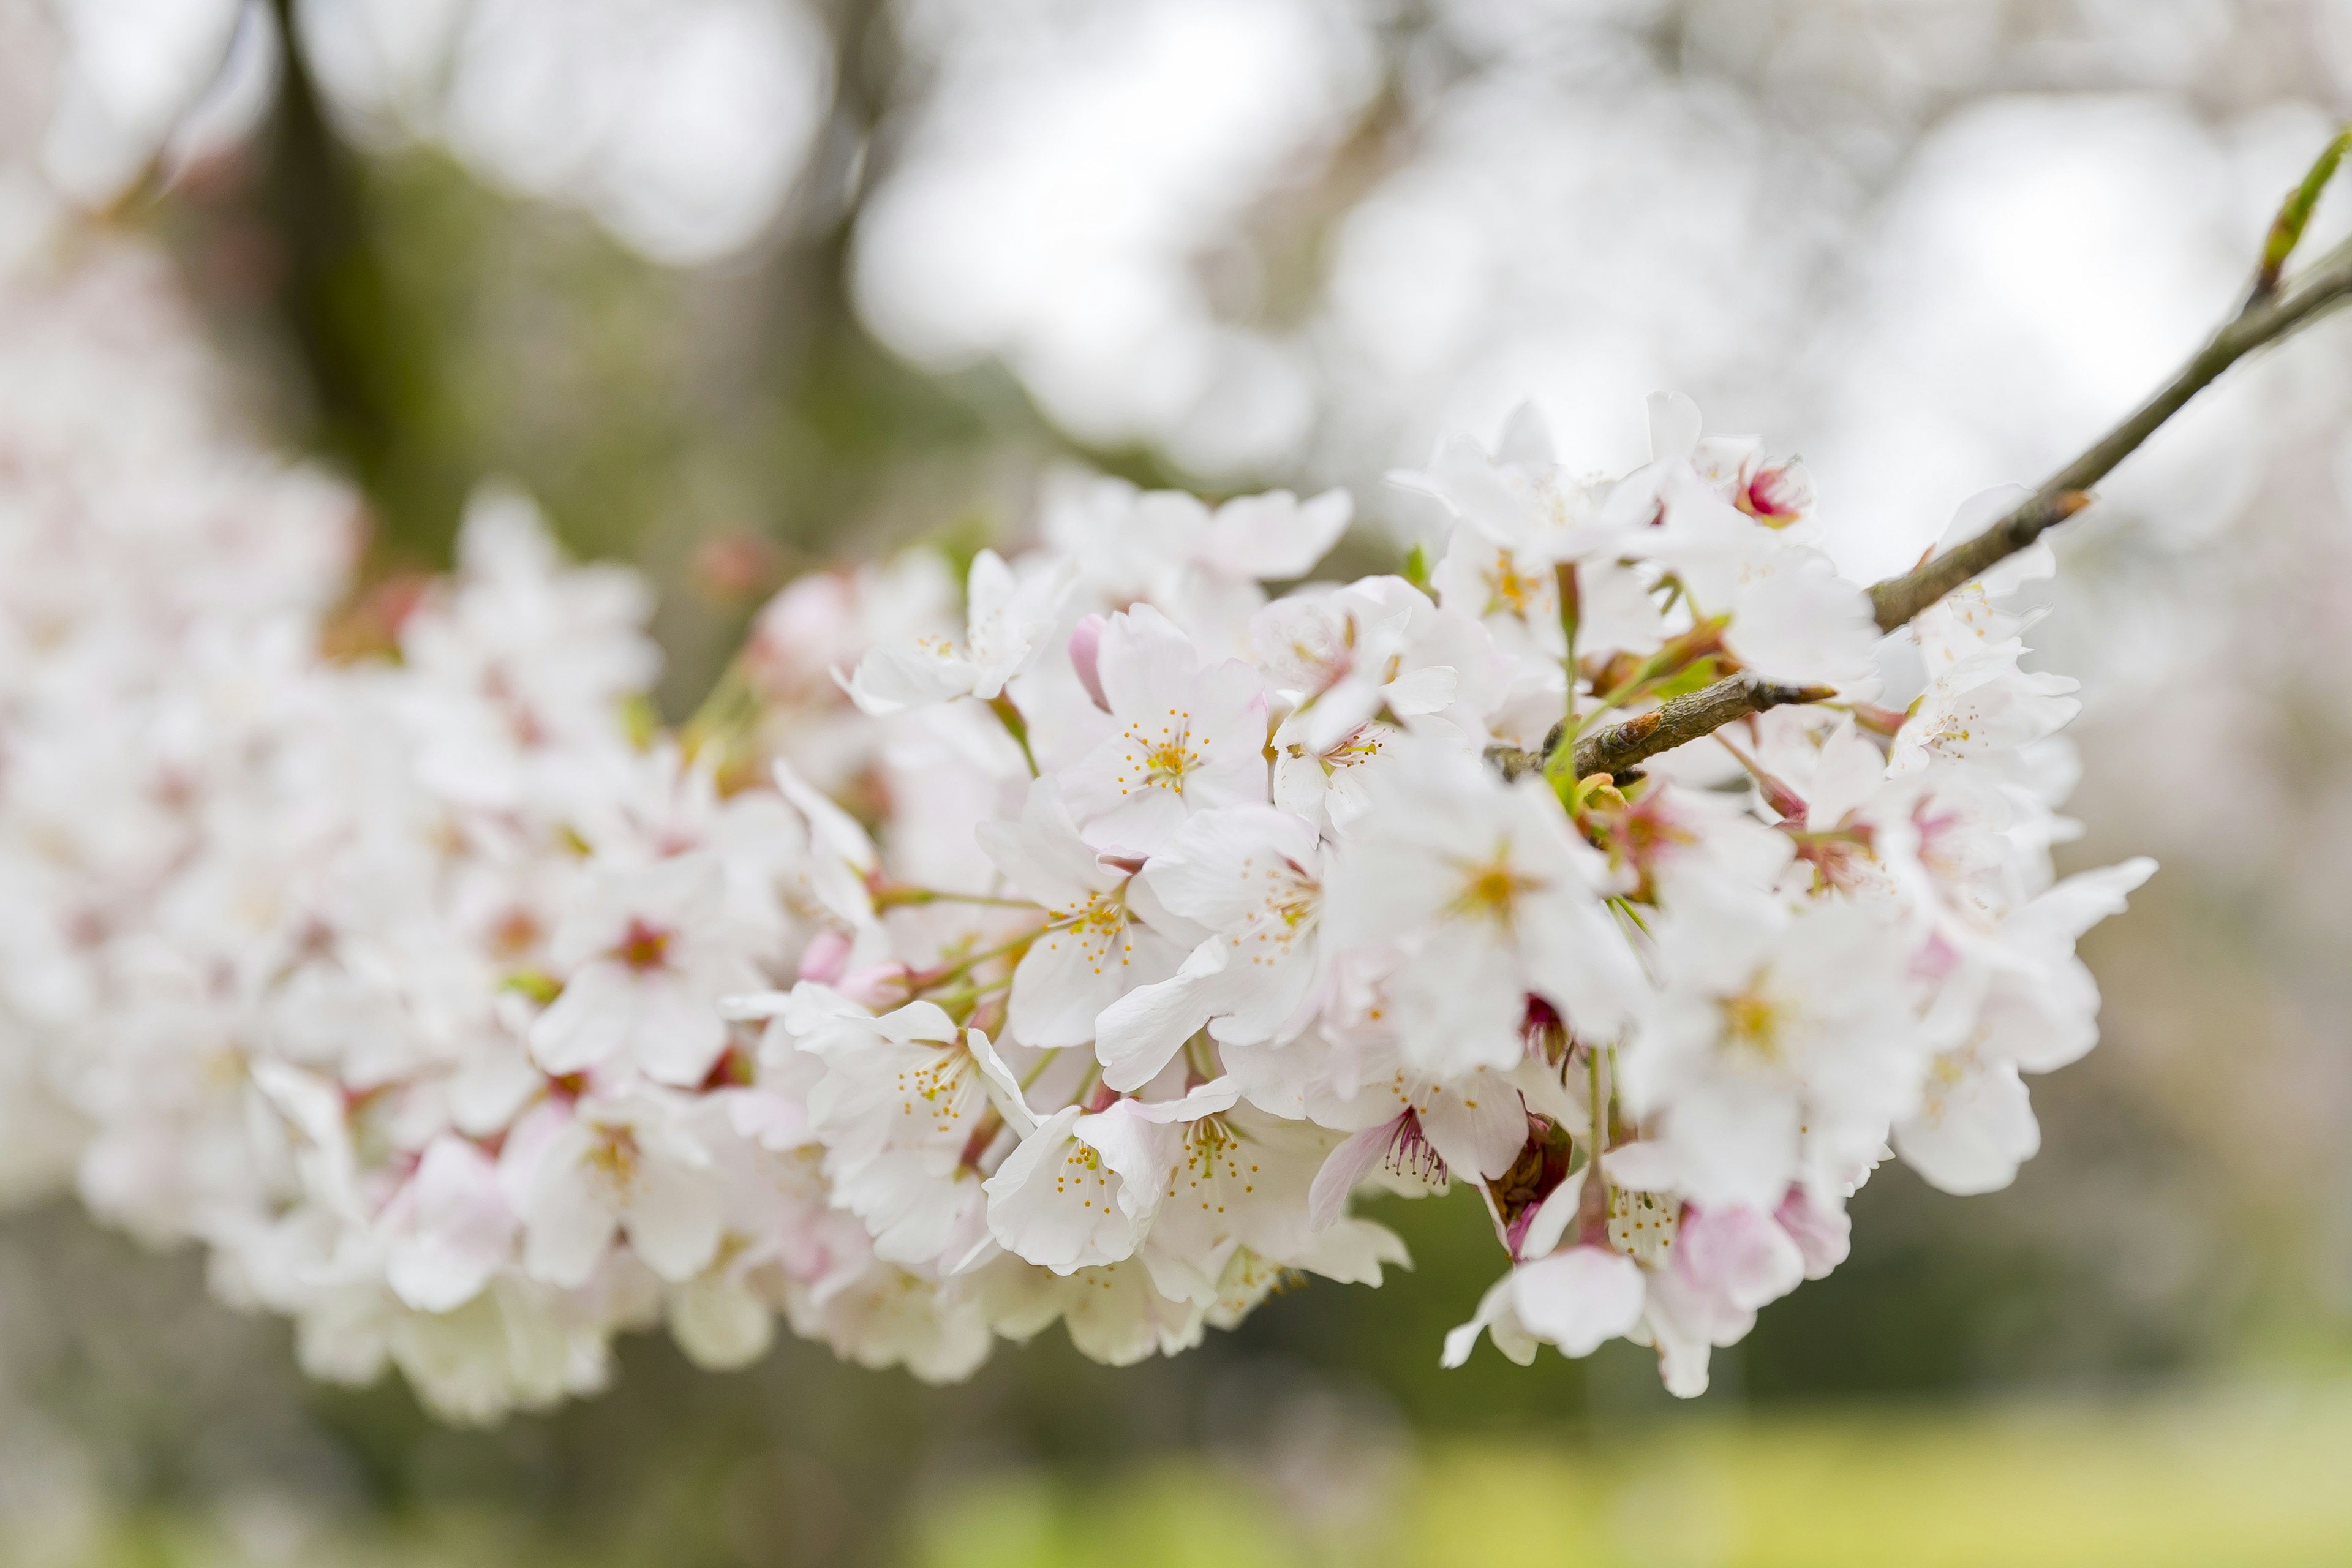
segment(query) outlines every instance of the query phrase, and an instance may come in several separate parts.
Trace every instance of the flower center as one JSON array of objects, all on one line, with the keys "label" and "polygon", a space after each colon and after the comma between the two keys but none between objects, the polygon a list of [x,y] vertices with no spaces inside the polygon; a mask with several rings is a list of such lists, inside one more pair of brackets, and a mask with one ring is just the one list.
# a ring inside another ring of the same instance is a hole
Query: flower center
[{"label": "flower center", "polygon": [[1190,744],[1189,712],[1169,709],[1165,721],[1154,733],[1145,731],[1139,721],[1129,725],[1124,738],[1132,776],[1124,773],[1117,776],[1123,795],[1135,788],[1162,788],[1181,795],[1185,776],[1202,768],[1203,757]]},{"label": "flower center", "polygon": [[1781,1060],[1787,1020],[1785,1008],[1758,984],[1722,1000],[1720,1005],[1727,1043],[1769,1064]]},{"label": "flower center", "polygon": [[1499,852],[1490,861],[1464,868],[1464,880],[1453,906],[1457,913],[1468,918],[1487,920],[1507,928],[1513,921],[1517,898],[1538,886],[1531,879],[1519,876],[1511,868],[1505,852]]},{"label": "flower center", "polygon": [[1536,575],[1519,574],[1512,556],[1507,552],[1497,551],[1495,565],[1485,575],[1490,593],[1488,614],[1499,610],[1517,616],[1525,616],[1549,584],[1547,579]]},{"label": "flower center", "polygon": [[1446,1163],[1424,1135],[1417,1113],[1409,1110],[1398,1119],[1396,1130],[1383,1153],[1381,1166],[1392,1175],[1412,1178],[1441,1194],[1446,1189],[1450,1173]]},{"label": "flower center", "polygon": [[1674,1245],[1681,1216],[1681,1202],[1676,1198],[1611,1186],[1608,1195],[1606,1234],[1612,1247],[1648,1268],[1661,1266]]},{"label": "flower center", "polygon": [[633,919],[620,942],[614,950],[614,955],[633,969],[642,972],[664,967],[667,963],[667,950],[673,933],[652,925],[639,919]]},{"label": "flower center", "polygon": [[600,1128],[585,1156],[587,1166],[615,1194],[625,1194],[632,1185],[641,1162],[641,1153],[633,1133],[628,1128]]}]

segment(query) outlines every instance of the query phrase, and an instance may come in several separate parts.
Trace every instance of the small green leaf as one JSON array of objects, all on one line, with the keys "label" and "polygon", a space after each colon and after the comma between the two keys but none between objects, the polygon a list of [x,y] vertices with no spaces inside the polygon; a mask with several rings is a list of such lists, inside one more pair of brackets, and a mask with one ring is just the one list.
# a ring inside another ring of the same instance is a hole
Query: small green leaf
[{"label": "small green leaf", "polygon": [[2347,149],[2352,149],[2352,128],[2346,128],[2331,140],[2296,188],[2289,193],[2273,222],[2265,243],[2255,286],[2257,295],[2267,295],[2277,289],[2284,266],[2300,241],[2320,195],[2334,174]]},{"label": "small green leaf", "polygon": [[563,989],[562,983],[543,972],[535,970],[518,970],[508,974],[501,983],[502,988],[520,993],[543,1006],[552,1003]]}]

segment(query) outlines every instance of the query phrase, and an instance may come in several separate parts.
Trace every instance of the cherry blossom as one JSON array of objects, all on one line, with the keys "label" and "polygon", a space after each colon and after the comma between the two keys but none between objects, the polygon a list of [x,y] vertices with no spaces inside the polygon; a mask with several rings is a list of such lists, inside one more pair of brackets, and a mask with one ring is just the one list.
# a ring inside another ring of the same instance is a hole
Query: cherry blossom
[{"label": "cherry blossom", "polygon": [[[204,421],[200,355],[110,371],[161,433],[132,444],[96,404],[68,404],[0,472],[0,1190],[75,1184],[90,1210],[154,1243],[200,1245],[225,1295],[291,1319],[305,1368],[349,1383],[396,1368],[438,1414],[474,1423],[601,1389],[617,1333],[663,1327],[699,1365],[742,1367],[787,1330],[857,1363],[947,1382],[1052,1327],[1109,1364],[1185,1352],[1297,1280],[1375,1287],[1405,1253],[1369,1205],[1465,1185],[1478,1194],[1503,1268],[1439,1352],[1584,1355],[1620,1337],[1654,1349],[1668,1390],[1690,1396],[1770,1303],[1845,1260],[1848,1196],[1888,1157],[1957,1194],[2004,1185],[2040,1142],[2027,1083],[2095,1045],[2098,991],[2074,946],[2153,871],[2144,859],[2060,879],[2073,683],[2033,668],[2015,591],[2056,563],[2027,550],[1882,638],[1862,587],[1837,575],[1805,468],[1753,437],[1706,437],[1687,398],[1652,399],[1652,460],[1626,476],[1569,472],[1527,410],[1492,447],[1457,434],[1403,483],[1438,520],[1400,574],[1300,585],[1353,515],[1344,493],[1197,498],[1064,474],[1030,527],[954,572],[929,549],[802,577],[771,603],[710,704],[673,732],[650,718],[649,592],[631,571],[569,562],[529,499],[495,483],[476,492],[451,573],[362,595],[346,627],[352,502],[328,480],[262,463]],[[40,354],[163,287],[143,262],[107,251],[79,282],[0,257],[0,356]],[[1589,747],[1661,725],[1665,704],[1727,678],[1801,687],[1680,749],[1591,768]],[[1994,493],[1960,508],[1954,543],[2016,504]]]}]

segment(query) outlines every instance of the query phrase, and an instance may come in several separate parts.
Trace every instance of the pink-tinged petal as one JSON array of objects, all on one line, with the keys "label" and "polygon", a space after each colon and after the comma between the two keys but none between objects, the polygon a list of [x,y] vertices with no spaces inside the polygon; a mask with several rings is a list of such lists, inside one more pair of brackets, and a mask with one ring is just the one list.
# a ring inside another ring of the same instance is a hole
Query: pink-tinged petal
[{"label": "pink-tinged petal", "polygon": [[477,1296],[510,1255],[519,1223],[506,1202],[493,1162],[470,1142],[445,1133],[429,1143],[404,1194],[411,1204],[415,1233],[395,1240],[386,1253],[387,1284],[404,1303],[422,1311],[446,1312]]},{"label": "pink-tinged petal", "polygon": [[837,928],[826,928],[812,939],[803,952],[798,968],[799,980],[831,985],[840,979],[846,967],[854,944],[851,934]]},{"label": "pink-tinged petal", "polygon": [[522,1113],[502,1142],[497,1162],[499,1181],[510,1210],[527,1217],[540,1174],[551,1154],[575,1160],[585,1142],[570,1134],[577,1121],[570,1106],[562,1100],[544,1099]]},{"label": "pink-tinged petal", "polygon": [[1332,1150],[1319,1168],[1308,1193],[1309,1228],[1320,1232],[1339,1217],[1350,1192],[1373,1171],[1399,1131],[1404,1118],[1400,1116],[1354,1133]]},{"label": "pink-tinged petal", "polygon": [[1626,1334],[1641,1321],[1646,1296],[1643,1272],[1633,1259],[1608,1248],[1579,1245],[1518,1267],[1513,1275],[1513,1304],[1518,1320],[1529,1332],[1558,1346],[1569,1357],[1582,1357],[1607,1341]]},{"label": "pink-tinged petal", "polygon": [[1583,1185],[1590,1168],[1580,1167],[1567,1177],[1543,1201],[1521,1237],[1517,1256],[1518,1261],[1534,1261],[1553,1253],[1580,1210]]},{"label": "pink-tinged petal", "polygon": [[1106,618],[1098,614],[1089,614],[1080,619],[1068,639],[1068,654],[1073,668],[1081,685],[1097,708],[1108,712],[1109,705],[1103,689],[1097,666],[1102,637],[1107,626]]},{"label": "pink-tinged petal", "polygon": [[1741,1310],[1754,1310],[1790,1292],[1805,1276],[1804,1258],[1794,1239],[1769,1215],[1752,1208],[1706,1208],[1685,1206],[1675,1237],[1674,1266],[1695,1289],[1721,1296]]},{"label": "pink-tinged petal", "polygon": [[1691,1398],[1706,1392],[1711,1349],[1734,1344],[1754,1325],[1755,1312],[1738,1308],[1724,1297],[1696,1289],[1675,1268],[1666,1268],[1648,1276],[1649,1294],[1643,1318],[1659,1353],[1662,1377],[1669,1393],[1679,1398]]},{"label": "pink-tinged petal", "polygon": [[838,980],[839,992],[846,1001],[868,1009],[878,1008],[906,994],[909,967],[902,962],[892,961],[847,970]]},{"label": "pink-tinged petal", "polygon": [[1154,606],[1139,603],[1110,618],[1098,643],[1097,664],[1098,681],[1111,712],[1134,717],[1171,709],[1181,710],[1188,704],[1192,684],[1201,667],[1200,655],[1190,638]]},{"label": "pink-tinged petal", "polygon": [[1807,1279],[1824,1279],[1849,1257],[1851,1243],[1851,1221],[1844,1210],[1815,1202],[1801,1188],[1793,1188],[1777,1211],[1776,1219],[1798,1247]]}]

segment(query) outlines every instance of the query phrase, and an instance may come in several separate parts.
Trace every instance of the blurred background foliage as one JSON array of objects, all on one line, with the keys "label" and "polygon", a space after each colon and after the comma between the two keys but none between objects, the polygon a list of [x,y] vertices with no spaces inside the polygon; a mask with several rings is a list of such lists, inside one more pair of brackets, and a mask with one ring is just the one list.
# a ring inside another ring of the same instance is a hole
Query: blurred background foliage
[{"label": "blurred background foliage", "polygon": [[[258,425],[356,479],[375,517],[373,576],[439,564],[478,479],[520,479],[581,553],[629,560],[658,584],[668,712],[690,710],[768,594],[800,570],[914,542],[1017,536],[1040,474],[1067,460],[1207,490],[1349,482],[1363,500],[1351,569],[1397,560],[1416,522],[1377,482],[1449,422],[1488,432],[1520,395],[1537,395],[1579,457],[1628,458],[1643,392],[1680,384],[1718,421],[1808,453],[1862,575],[1915,555],[1969,490],[2040,475],[2120,409],[2226,306],[2277,193],[2352,96],[2352,6],[2319,0],[1669,0],[1295,5],[1305,56],[1208,62],[1176,92],[1239,147],[1135,198],[1182,210],[1155,240],[1204,341],[1279,361],[1271,383],[1208,379],[1146,413],[1091,417],[1162,372],[1150,357],[1035,342],[1022,310],[1087,300],[1084,256],[969,236],[1022,302],[993,343],[929,345],[909,322],[954,276],[960,236],[908,220],[908,193],[1055,156],[1086,121],[971,135],[971,104],[1054,103],[1117,7],[835,0],[834,105],[784,211],[748,252],[693,269],[656,266],[575,212],[499,193],[445,152],[342,136],[294,56],[260,137],[126,199],[113,219],[163,236],[235,365]],[[0,1224],[0,1559],[12,1563],[698,1564],[1328,1562],[2320,1563],[2352,1558],[2352,710],[2332,676],[2352,618],[2352,534],[2343,518],[2352,361],[2340,322],[2244,378],[2149,450],[2067,544],[2052,663],[2086,675],[2084,865],[2152,847],[2167,872],[2085,948],[2109,995],[2103,1050],[2037,1089],[2046,1149],[2011,1191],[1962,1204],[1890,1167],[1856,1198],[1853,1260],[1768,1311],[1694,1408],[1666,1399],[1640,1351],[1440,1372],[1436,1349],[1499,1267],[1470,1197],[1388,1206],[1417,1264],[1377,1295],[1317,1283],[1181,1361],[1108,1372],[1051,1338],[939,1391],[788,1342],[749,1373],[698,1373],[658,1339],[630,1342],[608,1395],[483,1433],[437,1427],[396,1383],[352,1394],[303,1383],[280,1325],[216,1306],[190,1258],[152,1258],[55,1208]],[[1175,121],[1118,122],[1122,77],[1106,89],[1102,158],[1194,135]],[[1118,182],[1049,165],[1079,236]],[[1218,444],[1216,415],[1265,407],[1281,440]]]}]

